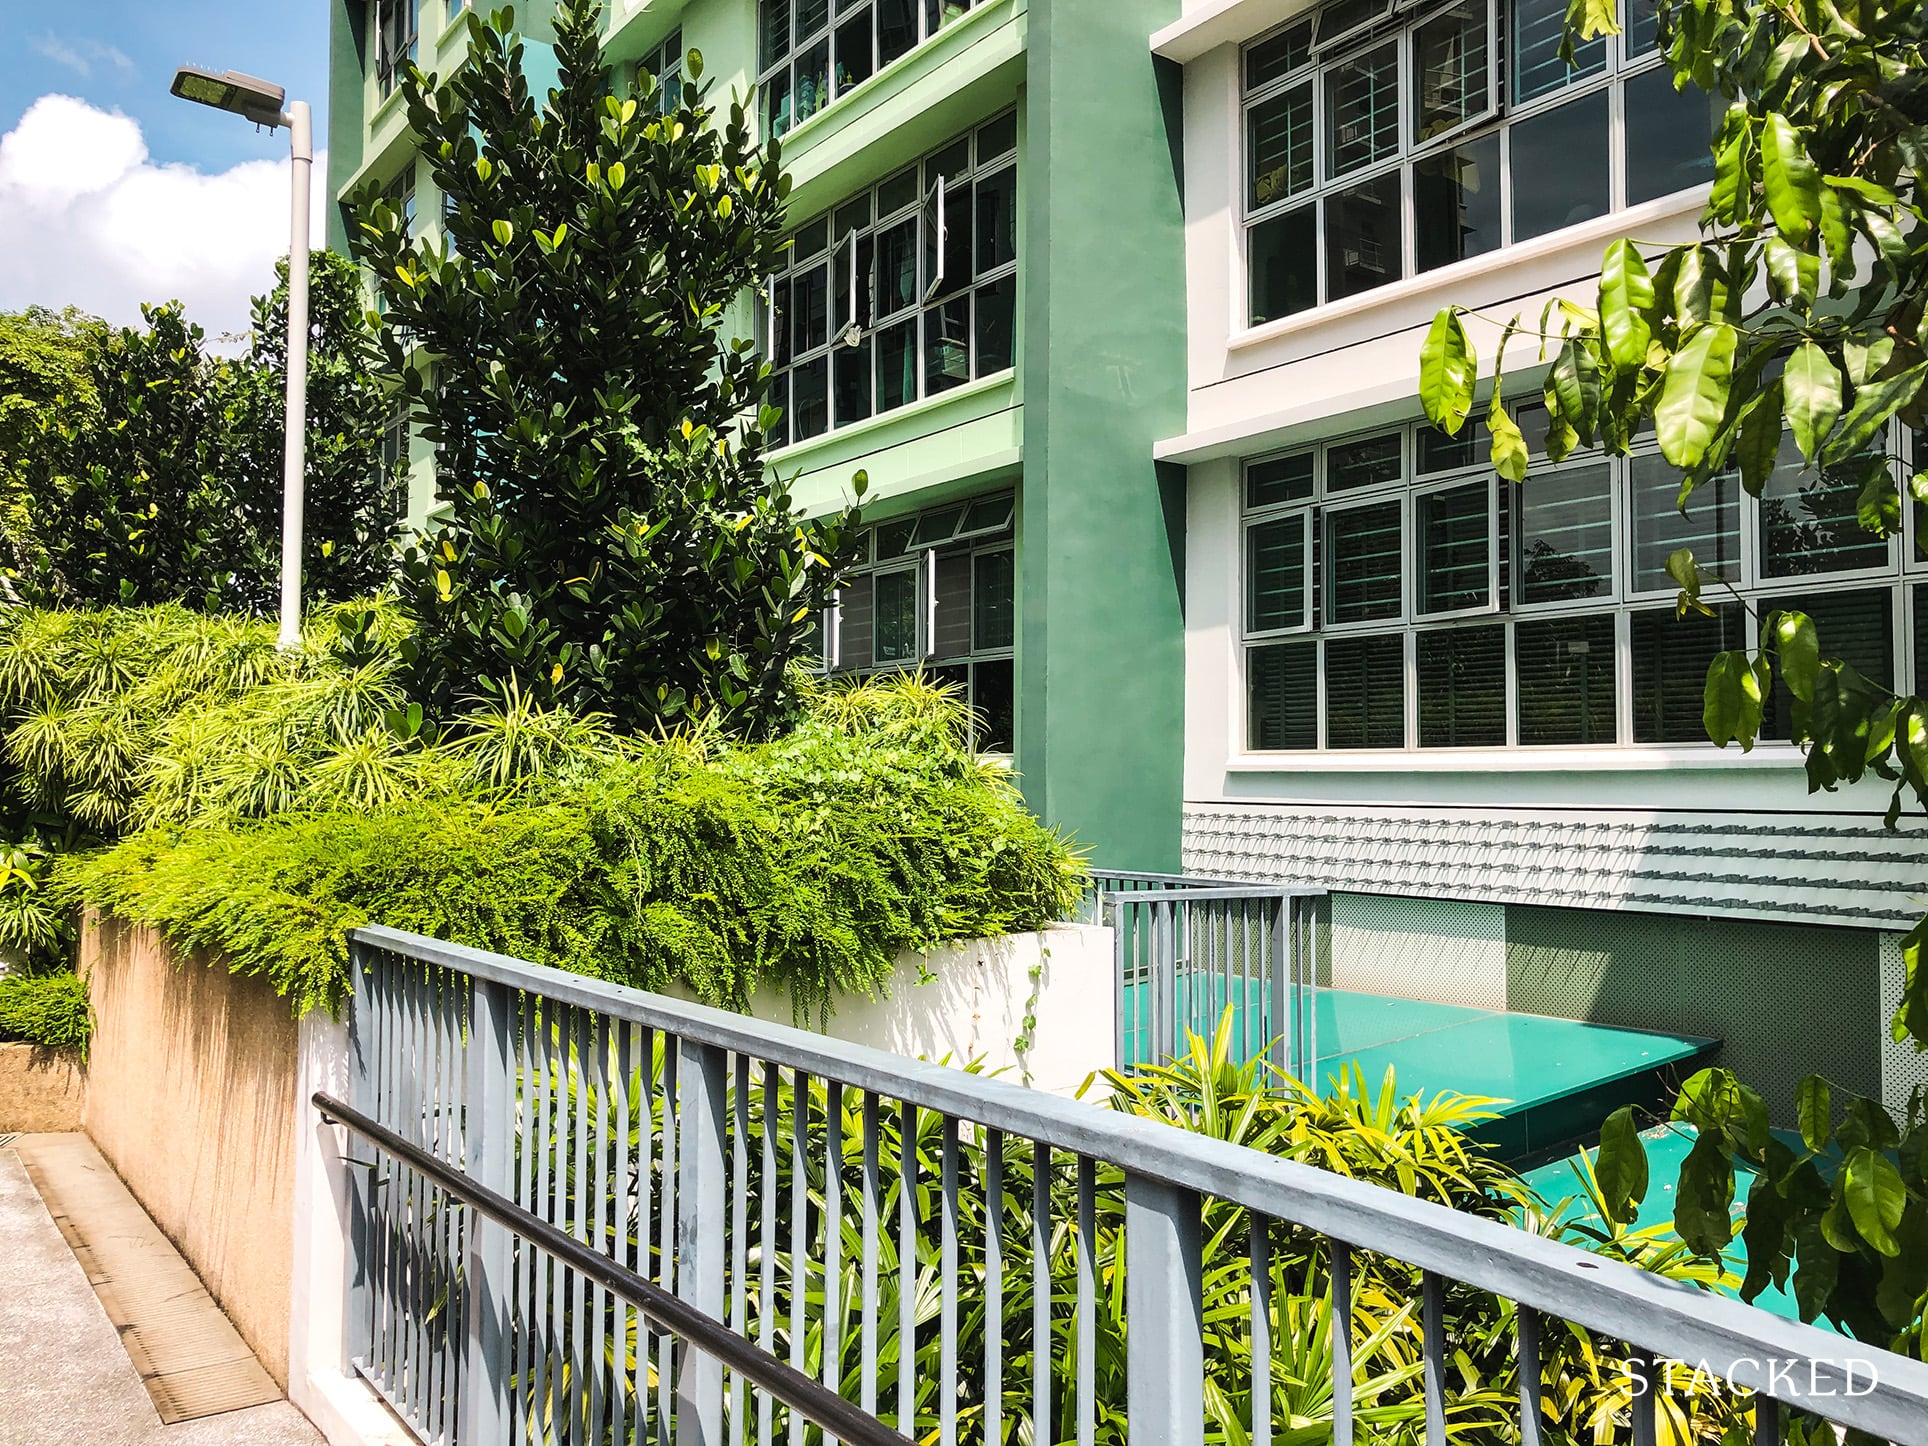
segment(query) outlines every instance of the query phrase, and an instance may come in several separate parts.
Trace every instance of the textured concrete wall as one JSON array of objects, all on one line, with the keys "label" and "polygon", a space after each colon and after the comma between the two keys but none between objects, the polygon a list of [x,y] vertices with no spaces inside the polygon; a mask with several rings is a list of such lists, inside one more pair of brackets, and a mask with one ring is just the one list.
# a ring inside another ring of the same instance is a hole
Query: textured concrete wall
[{"label": "textured concrete wall", "polygon": [[0,1133],[50,1133],[80,1130],[87,1071],[73,1051],[47,1049],[23,1043],[0,1043]]},{"label": "textured concrete wall", "polygon": [[106,919],[89,919],[82,937],[82,962],[97,1018],[84,1119],[85,1129],[162,1231],[175,1243],[268,1371],[286,1389],[294,1175],[297,1027],[287,1004],[259,979],[237,976],[199,956],[182,957],[153,932]]}]

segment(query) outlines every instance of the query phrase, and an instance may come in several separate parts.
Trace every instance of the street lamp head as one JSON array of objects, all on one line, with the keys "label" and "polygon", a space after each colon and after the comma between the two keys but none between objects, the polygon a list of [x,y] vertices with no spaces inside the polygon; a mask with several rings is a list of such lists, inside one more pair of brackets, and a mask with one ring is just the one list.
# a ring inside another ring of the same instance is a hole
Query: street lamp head
[{"label": "street lamp head", "polygon": [[284,88],[242,73],[230,71],[219,74],[196,67],[182,66],[177,71],[170,90],[175,96],[236,114],[271,129],[288,123],[283,112],[286,94]]}]

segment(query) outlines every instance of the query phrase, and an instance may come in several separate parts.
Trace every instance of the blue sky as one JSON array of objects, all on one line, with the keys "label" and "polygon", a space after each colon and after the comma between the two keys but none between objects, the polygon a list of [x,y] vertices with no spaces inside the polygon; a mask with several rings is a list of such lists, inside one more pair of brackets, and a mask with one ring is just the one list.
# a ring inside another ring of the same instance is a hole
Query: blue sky
[{"label": "blue sky", "polygon": [[167,91],[176,67],[183,64],[244,71],[286,86],[292,96],[309,99],[317,111],[317,134],[325,135],[328,0],[82,0],[49,5],[7,0],[6,41],[0,48],[0,133],[12,128],[34,99],[53,91],[75,96],[105,110],[118,109],[140,123],[153,159],[219,172],[243,161],[275,156],[284,144],[238,121],[175,99]]},{"label": "blue sky", "polygon": [[167,88],[180,63],[248,72],[283,85],[314,106],[317,145],[325,144],[328,0],[69,0],[52,6],[0,1],[0,254],[0,309],[75,304],[123,325],[138,322],[140,302],[179,299],[212,335],[245,328],[249,296],[269,289],[274,261],[287,250],[288,186],[287,133],[258,132],[240,119],[174,99]]}]

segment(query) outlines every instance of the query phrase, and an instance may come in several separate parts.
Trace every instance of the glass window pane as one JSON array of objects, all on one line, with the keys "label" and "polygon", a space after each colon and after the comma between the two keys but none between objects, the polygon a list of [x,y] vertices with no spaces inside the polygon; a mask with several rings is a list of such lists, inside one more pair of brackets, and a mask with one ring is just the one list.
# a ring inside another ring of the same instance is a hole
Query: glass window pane
[{"label": "glass window pane", "polygon": [[1399,500],[1391,500],[1367,506],[1330,512],[1324,517],[1327,537],[1329,623],[1346,623],[1398,617],[1401,611],[1401,571],[1403,556]]},{"label": "glass window pane", "polygon": [[1450,435],[1429,425],[1420,425],[1416,433],[1417,473],[1422,476],[1456,470],[1485,463],[1489,455],[1489,440],[1483,423],[1469,418],[1456,435]]},{"label": "glass window pane", "polygon": [[[1881,589],[1778,598],[1758,604],[1761,621],[1776,611],[1799,611],[1811,618],[1819,638],[1822,657],[1842,660],[1872,684],[1885,689],[1893,686],[1893,623],[1891,590]],[[1790,739],[1795,702],[1777,672],[1775,686],[1764,711],[1762,738]]]},{"label": "glass window pane", "polygon": [[914,567],[877,575],[875,579],[874,662],[908,661],[916,655],[919,605],[918,571]]},{"label": "glass window pane", "polygon": [[1430,615],[1490,606],[1493,602],[1491,563],[1491,485],[1483,480],[1466,485],[1423,494],[1415,499],[1419,548],[1419,611]]},{"label": "glass window pane", "polygon": [[963,519],[964,509],[962,505],[933,509],[920,515],[914,539],[915,545],[921,549],[940,543],[948,542],[957,531]]},{"label": "glass window pane", "polygon": [[1404,747],[1404,641],[1401,635],[1360,638],[1335,638],[1325,641],[1326,725],[1327,747],[1337,749],[1375,749]]},{"label": "glass window pane", "polygon": [[1491,252],[1501,244],[1500,137],[1495,133],[1417,161],[1414,167],[1414,195],[1417,268],[1422,271]]},{"label": "glass window pane", "polygon": [[1517,488],[1520,548],[1520,602],[1531,604],[1610,595],[1612,558],[1610,469],[1601,464],[1531,477]]},{"label": "glass window pane", "polygon": [[1658,21],[1656,0],[1628,0],[1625,27],[1626,54],[1631,58],[1637,58],[1658,47]]},{"label": "glass window pane", "polygon": [[1016,278],[1014,274],[980,286],[975,294],[974,302],[977,376],[986,376],[1013,366]]},{"label": "glass window pane", "polygon": [[1745,616],[1738,607],[1722,606],[1713,619],[1694,612],[1678,618],[1673,608],[1633,613],[1631,620],[1634,742],[1641,744],[1707,742],[1704,714],[1705,682],[1715,654],[1743,647],[1748,629]]},{"label": "glass window pane", "polygon": [[977,553],[973,561],[973,646],[981,650],[1008,648],[1015,645],[1015,560],[1013,551]]},{"label": "glass window pane", "polygon": [[794,32],[799,41],[814,35],[827,25],[829,16],[829,0],[796,0],[795,7],[796,16]]},{"label": "glass window pane", "polygon": [[882,217],[916,204],[919,198],[919,169],[914,166],[886,180],[879,185],[877,192],[878,215]]},{"label": "glass window pane", "polygon": [[870,14],[865,13],[857,16],[840,27],[836,35],[836,93],[841,94],[868,79],[874,71],[873,32]]},{"label": "glass window pane", "polygon": [[1307,621],[1307,532],[1305,516],[1297,514],[1249,528],[1247,533],[1248,631],[1257,632],[1300,627]]},{"label": "glass window pane", "polygon": [[795,64],[795,123],[802,124],[829,102],[829,42],[827,36],[802,53]]},{"label": "glass window pane", "polygon": [[1506,742],[1505,698],[1506,690],[1505,631],[1503,625],[1423,631],[1417,637],[1420,747],[1497,747]]},{"label": "glass window pane", "polygon": [[767,434],[767,446],[777,448],[788,444],[791,439],[791,431],[789,373],[774,374],[764,404],[775,409],[781,414],[776,426]]},{"label": "glass window pane", "polygon": [[792,392],[795,440],[799,441],[818,435],[829,427],[828,357],[820,356],[814,360],[800,365],[792,373]]},{"label": "glass window pane", "polygon": [[1525,745],[1587,745],[1615,743],[1615,618],[1610,614],[1587,617],[1524,621],[1516,625],[1516,661],[1520,744]]},{"label": "glass window pane", "polygon": [[973,278],[974,218],[973,188],[967,180],[947,180],[944,205],[942,284],[937,291],[938,296],[951,294],[970,285]]},{"label": "glass window pane", "polygon": [[1462,0],[1457,4],[1421,23],[1413,32],[1414,142],[1418,144],[1457,128],[1491,109],[1486,0]]},{"label": "glass window pane", "polygon": [[876,313],[877,317],[887,317],[915,305],[920,298],[917,271],[918,220],[914,215],[877,234],[875,267]]},{"label": "glass window pane", "polygon": [[1513,242],[1518,242],[1606,214],[1609,208],[1609,92],[1601,90],[1514,124],[1511,131],[1511,172],[1513,183]]},{"label": "glass window pane", "polygon": [[761,31],[760,68],[767,69],[790,50],[790,0],[761,0]]},{"label": "glass window pane", "polygon": [[794,354],[800,354],[824,345],[829,340],[829,274],[827,268],[819,265],[799,273],[792,280],[788,312],[791,323],[791,344]]},{"label": "glass window pane", "polygon": [[1255,750],[1308,750],[1317,747],[1317,644],[1309,642],[1254,647],[1247,652],[1249,718],[1248,745]]},{"label": "glass window pane", "polygon": [[976,274],[981,275],[1014,259],[1016,254],[1016,168],[1009,167],[976,182],[976,235],[975,258]]},{"label": "glass window pane", "polygon": [[1716,570],[1729,581],[1739,583],[1740,486],[1737,474],[1725,472],[1694,488],[1684,515],[1677,505],[1681,476],[1658,454],[1636,457],[1630,464],[1630,505],[1632,538],[1631,585],[1635,591],[1665,590],[1679,586],[1666,573],[1667,558],[1679,548],[1691,548],[1700,567]]},{"label": "glass window pane", "polygon": [[971,298],[967,293],[924,311],[925,343],[925,391],[928,396],[952,388],[970,379]]},{"label": "glass window pane", "polygon": [[1305,21],[1247,47],[1245,55],[1247,90],[1257,89],[1310,61],[1311,25]]},{"label": "glass window pane", "polygon": [[925,183],[927,190],[933,187],[939,175],[955,179],[968,170],[970,164],[968,135],[959,138],[940,152],[928,159],[925,164]]},{"label": "glass window pane", "polygon": [[1684,91],[1675,91],[1670,68],[1663,65],[1630,78],[1625,85],[1627,203],[1635,205],[1712,181],[1715,173],[1711,142],[1719,123],[1715,99],[1690,82]]},{"label": "glass window pane", "polygon": [[916,374],[918,321],[913,317],[881,331],[877,339],[877,405],[880,412],[911,403],[918,397]]},{"label": "glass window pane", "polygon": [[1248,233],[1251,322],[1255,325],[1310,308],[1317,304],[1317,205],[1309,205],[1253,226]]},{"label": "glass window pane", "polygon": [[1398,279],[1403,273],[1400,172],[1395,170],[1328,196],[1324,201],[1327,238],[1326,269],[1326,300],[1332,301],[1359,294]]},{"label": "glass window pane", "polygon": [[977,719],[973,743],[980,752],[1009,754],[1014,751],[1015,729],[1015,665],[1012,659],[982,661],[973,665],[971,703]]},{"label": "glass window pane", "polygon": [[871,342],[866,340],[854,347],[840,346],[833,352],[835,385],[835,421],[840,426],[868,418],[872,413]]},{"label": "glass window pane", "polygon": [[879,525],[875,532],[877,560],[882,561],[897,557],[908,551],[913,546],[916,530],[916,517],[898,519]]},{"label": "glass window pane", "polygon": [[1258,508],[1286,501],[1309,499],[1313,494],[1314,455],[1310,451],[1286,457],[1273,458],[1248,464],[1246,471],[1246,504],[1248,508]]},{"label": "glass window pane", "polygon": [[915,47],[918,42],[918,29],[915,11],[915,0],[876,0],[879,64],[888,65]]},{"label": "glass window pane", "polygon": [[977,163],[983,166],[1015,150],[1017,121],[1015,112],[1010,112],[985,124],[977,131]]},{"label": "glass window pane", "polygon": [[1328,175],[1338,177],[1393,154],[1398,150],[1398,44],[1390,43],[1324,70]]},{"label": "glass window pane", "polygon": [[1327,448],[1327,492],[1336,492],[1397,481],[1401,475],[1402,435],[1395,432],[1332,445]]},{"label": "glass window pane", "polygon": [[963,531],[968,534],[1002,531],[1011,527],[1014,514],[1014,496],[1007,493],[977,501],[971,504],[963,525]]},{"label": "glass window pane", "polygon": [[1888,542],[1866,529],[1858,520],[1857,507],[1861,484],[1861,465],[1852,462],[1816,471],[1808,470],[1790,436],[1784,439],[1775,469],[1764,487],[1761,502],[1761,574],[1770,577],[1802,576],[1884,566],[1888,560]]},{"label": "glass window pane", "polygon": [[829,245],[829,217],[819,216],[798,228],[792,239],[792,256],[794,261],[802,262],[823,251]]},{"label": "glass window pane", "polygon": [[1313,183],[1313,94],[1310,80],[1250,109],[1247,116],[1248,205],[1253,211],[1309,188]]},{"label": "glass window pane", "polygon": [[1512,0],[1509,36],[1512,59],[1511,67],[1512,99],[1520,104],[1563,87],[1568,82],[1603,72],[1607,58],[1607,39],[1603,37],[1574,46],[1574,64],[1571,68],[1559,57],[1568,10],[1567,0]]}]

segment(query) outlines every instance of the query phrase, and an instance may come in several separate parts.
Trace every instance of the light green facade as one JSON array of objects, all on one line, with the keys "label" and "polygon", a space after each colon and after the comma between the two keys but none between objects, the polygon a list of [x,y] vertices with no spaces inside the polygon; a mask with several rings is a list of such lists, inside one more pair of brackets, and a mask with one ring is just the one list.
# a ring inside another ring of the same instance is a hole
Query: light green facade
[{"label": "light green facade", "polygon": [[[782,136],[782,161],[794,180],[790,215],[800,223],[837,206],[983,122],[1013,109],[1017,119],[1017,274],[1012,367],[779,450],[772,457],[808,512],[842,504],[859,469],[870,479],[867,517],[879,521],[998,491],[1016,491],[1015,765],[1030,803],[1110,868],[1166,869],[1178,866],[1183,735],[1183,480],[1152,461],[1153,442],[1183,428],[1185,401],[1184,233],[1180,207],[1178,70],[1149,55],[1146,37],[1178,14],[1180,0],[983,0]],[[399,95],[380,95],[368,0],[332,0],[329,189],[338,203],[366,186],[390,187],[416,159]],[[680,30],[682,48],[700,50],[713,102],[751,93],[757,70],[758,0],[613,0],[604,54],[620,75]],[[462,16],[451,0],[419,0],[418,64],[446,74],[464,51]],[[518,7],[533,82],[545,80],[544,3]],[[431,232],[441,205],[424,166],[415,174],[417,230]],[[416,511],[432,497],[430,459],[416,442]],[[331,245],[346,246],[347,226],[339,203],[328,216]],[[754,315],[747,300],[737,324],[747,333]]]}]

